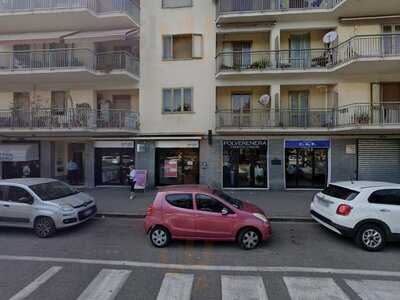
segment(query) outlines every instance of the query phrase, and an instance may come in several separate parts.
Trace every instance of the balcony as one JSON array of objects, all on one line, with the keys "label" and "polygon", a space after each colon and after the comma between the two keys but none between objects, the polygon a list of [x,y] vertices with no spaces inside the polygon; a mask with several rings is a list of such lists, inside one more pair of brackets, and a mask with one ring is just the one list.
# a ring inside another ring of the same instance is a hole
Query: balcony
[{"label": "balcony", "polygon": [[15,32],[51,31],[68,28],[70,30],[80,30],[78,29],[93,30],[106,28],[110,29],[119,28],[140,27],[140,8],[136,0],[33,0],[2,0],[0,3],[0,32]]},{"label": "balcony", "polygon": [[40,83],[45,81],[50,82],[77,82],[99,80],[97,81],[114,80],[121,80],[130,83],[139,81],[139,61],[133,56],[126,52],[112,52],[96,53],[89,49],[82,49],[70,48],[68,49],[40,50],[36,51],[24,51],[0,52],[0,76],[2,84],[12,83],[16,81],[23,82],[35,82]]},{"label": "balcony", "polygon": [[367,71],[367,65],[362,63],[367,61],[370,70],[371,68],[371,63],[376,63],[376,67],[384,72],[396,70],[400,67],[400,34],[382,34],[380,35],[364,35],[356,36],[334,47],[327,49],[282,50],[274,51],[253,51],[247,52],[241,51],[221,52],[216,56],[217,73],[217,77],[228,74],[235,75],[242,73],[271,73],[269,74],[280,73],[319,72],[332,72],[344,69],[343,71],[351,73],[362,73]]},{"label": "balcony", "polygon": [[138,113],[124,110],[101,110],[79,109],[38,109],[24,110],[12,109],[10,110],[0,110],[0,131],[7,133],[14,134],[17,132],[30,132],[34,131],[38,133],[43,132],[76,132],[80,133],[85,132],[106,134],[108,131],[112,134],[125,132],[130,133],[138,131],[139,127],[139,120]]},{"label": "balcony", "polygon": [[305,129],[318,132],[329,131],[343,131],[355,129],[371,129],[400,128],[400,102],[386,102],[372,105],[368,103],[353,104],[332,109],[315,109],[299,110],[287,109],[273,110],[265,109],[238,113],[231,110],[220,110],[216,112],[217,130],[220,131],[290,131],[301,131]]}]

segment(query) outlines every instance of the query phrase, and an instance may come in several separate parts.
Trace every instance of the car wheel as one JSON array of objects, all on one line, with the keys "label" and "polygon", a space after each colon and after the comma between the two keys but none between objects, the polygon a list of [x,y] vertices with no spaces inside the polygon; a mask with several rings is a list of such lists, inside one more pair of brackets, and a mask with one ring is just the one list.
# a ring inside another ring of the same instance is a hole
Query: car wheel
[{"label": "car wheel", "polygon": [[370,251],[378,251],[382,250],[385,246],[386,242],[386,235],[384,231],[380,226],[373,224],[366,224],[361,227],[358,231],[356,237],[356,241],[359,246],[364,249]]},{"label": "car wheel", "polygon": [[158,248],[162,248],[167,246],[169,244],[171,237],[170,239],[170,234],[168,230],[166,228],[159,226],[157,226],[151,230],[150,235],[150,240],[153,245]]},{"label": "car wheel", "polygon": [[250,250],[255,248],[260,244],[261,240],[260,235],[257,230],[250,228],[248,228],[241,231],[238,238],[239,245],[244,249],[246,250]]},{"label": "car wheel", "polygon": [[34,230],[37,236],[41,238],[47,238],[52,236],[56,232],[56,228],[54,223],[52,219],[48,217],[39,217],[35,222],[34,226]]}]

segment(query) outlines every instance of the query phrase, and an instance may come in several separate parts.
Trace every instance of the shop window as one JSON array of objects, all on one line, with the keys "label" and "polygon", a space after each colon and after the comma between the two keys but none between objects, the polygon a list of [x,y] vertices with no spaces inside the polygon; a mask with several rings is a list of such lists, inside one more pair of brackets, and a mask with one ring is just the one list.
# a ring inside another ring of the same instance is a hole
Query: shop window
[{"label": "shop window", "polygon": [[167,195],[166,197],[166,201],[170,204],[175,207],[186,209],[193,209],[193,201],[192,194],[174,194],[170,195]]},{"label": "shop window", "polygon": [[223,204],[217,200],[207,195],[201,194],[197,194],[196,197],[196,204],[197,210],[207,212],[217,213],[221,213],[224,208]]},{"label": "shop window", "polygon": [[167,35],[163,36],[163,60],[172,60],[193,59],[202,58],[203,54],[203,45],[202,35],[198,34],[186,34],[184,35]]},{"label": "shop window", "polygon": [[162,0],[162,8],[175,8],[192,7],[193,5],[192,0]]},{"label": "shop window", "polygon": [[173,89],[163,89],[163,113],[184,113],[193,111],[193,88],[175,88]]}]

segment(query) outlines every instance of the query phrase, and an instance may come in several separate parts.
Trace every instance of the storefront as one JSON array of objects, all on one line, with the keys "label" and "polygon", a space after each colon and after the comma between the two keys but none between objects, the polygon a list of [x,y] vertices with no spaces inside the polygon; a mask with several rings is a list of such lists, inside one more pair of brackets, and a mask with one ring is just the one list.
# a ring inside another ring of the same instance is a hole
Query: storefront
[{"label": "storefront", "polygon": [[169,185],[192,184],[199,184],[199,141],[160,141],[156,143],[155,156],[156,156],[155,171],[156,178],[155,182],[157,186]]},{"label": "storefront", "polygon": [[129,166],[134,164],[135,158],[134,145],[134,141],[99,141],[95,143],[95,185],[128,185]]},{"label": "storefront", "polygon": [[328,158],[330,146],[330,141],[323,140],[311,141],[305,141],[292,140],[288,141],[285,141],[285,176],[286,188],[302,188],[321,189],[326,187],[328,180]]},{"label": "storefront", "polygon": [[20,178],[40,177],[39,147],[39,144],[0,144],[0,162],[2,162],[2,179]]},{"label": "storefront", "polygon": [[223,140],[223,188],[268,188],[268,161],[267,157],[268,153],[268,141],[264,140]]}]

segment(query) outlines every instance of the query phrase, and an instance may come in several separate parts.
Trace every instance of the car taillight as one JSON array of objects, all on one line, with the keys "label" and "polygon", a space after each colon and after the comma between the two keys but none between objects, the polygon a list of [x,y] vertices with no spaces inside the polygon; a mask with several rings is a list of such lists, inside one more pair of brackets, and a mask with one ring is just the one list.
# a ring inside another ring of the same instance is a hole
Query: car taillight
[{"label": "car taillight", "polygon": [[353,208],[353,207],[350,206],[345,204],[340,204],[342,205],[339,205],[336,212],[338,215],[347,216],[350,214]]},{"label": "car taillight", "polygon": [[152,215],[154,210],[153,205],[151,205],[147,210],[146,214],[147,216],[151,216]]}]

